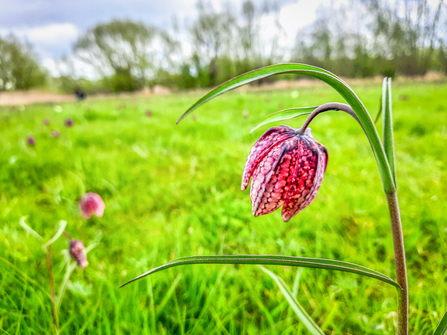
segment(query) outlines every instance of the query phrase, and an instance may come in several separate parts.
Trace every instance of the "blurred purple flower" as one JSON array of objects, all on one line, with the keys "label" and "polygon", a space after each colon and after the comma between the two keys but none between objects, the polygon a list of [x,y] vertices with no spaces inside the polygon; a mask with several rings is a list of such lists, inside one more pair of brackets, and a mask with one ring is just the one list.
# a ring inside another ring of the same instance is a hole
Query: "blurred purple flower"
[{"label": "blurred purple flower", "polygon": [[67,118],[65,121],[65,126],[68,127],[72,127],[74,124],[74,122],[72,118]]},{"label": "blurred purple flower", "polygon": [[45,125],[50,125],[51,122],[49,121],[51,120],[45,119],[43,121],[44,126]]},{"label": "blurred purple flower", "polygon": [[79,202],[79,208],[81,212],[83,217],[87,219],[90,219],[92,215],[94,215],[98,217],[102,217],[104,212],[105,207],[106,207],[102,199],[98,194],[94,193],[86,193],[81,199]]},{"label": "blurred purple flower", "polygon": [[35,138],[33,136],[29,136],[27,139],[27,144],[30,146],[35,146],[36,142]]},{"label": "blurred purple flower", "polygon": [[60,135],[59,131],[55,130],[54,129],[51,133],[51,136],[55,138],[58,138]]},{"label": "blurred purple flower", "polygon": [[145,115],[146,113],[146,116],[150,117],[153,116],[153,112],[151,110],[147,110],[149,111],[146,111]]},{"label": "blurred purple flower", "polygon": [[80,268],[85,268],[88,264],[87,257],[84,245],[82,241],[78,240],[70,240],[69,249],[70,254],[77,263]]}]

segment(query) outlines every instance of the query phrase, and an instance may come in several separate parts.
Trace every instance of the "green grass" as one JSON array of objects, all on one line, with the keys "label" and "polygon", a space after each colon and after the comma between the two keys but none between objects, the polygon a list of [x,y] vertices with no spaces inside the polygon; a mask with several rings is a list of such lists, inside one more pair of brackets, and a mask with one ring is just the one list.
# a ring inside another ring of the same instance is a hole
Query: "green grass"
[{"label": "green grass", "polygon": [[[237,91],[224,95],[204,106],[177,126],[174,121],[200,96],[195,92],[147,98],[90,100],[80,103],[61,104],[63,111],[56,114],[53,105],[31,105],[22,110],[5,106],[0,110],[0,334],[44,334],[52,329],[51,309],[46,259],[38,241],[19,225],[19,219],[27,214],[27,223],[48,241],[60,220],[67,220],[67,232],[89,245],[99,243],[88,254],[90,265],[84,270],[74,269],[58,315],[62,334],[307,334],[273,280],[255,266],[198,265],[173,268],[119,289],[119,285],[149,269],[177,257],[213,254],[278,254],[338,259],[370,267],[394,278],[392,239],[386,204],[376,164],[367,140],[357,123],[344,113],[325,113],[311,124],[313,136],[329,150],[329,163],[322,187],[313,204],[288,223],[282,222],[279,211],[256,219],[252,215],[248,191],[240,192],[241,173],[251,146],[267,127],[249,135],[251,127],[264,116],[282,108],[314,105],[342,99],[328,87],[298,88],[299,97],[290,90],[245,92]],[[447,178],[445,149],[447,137],[447,84],[407,82],[394,84],[393,92],[397,178],[405,237],[410,289],[410,334],[431,334],[447,307],[447,217]],[[281,276],[295,293],[298,301],[327,334],[395,334],[396,296],[394,288],[376,280],[351,274],[311,269],[298,269],[269,266],[270,270]],[[84,191],[100,193],[107,206],[104,217],[86,221],[80,217],[77,202]],[[68,240],[61,238],[52,246],[56,286],[60,288],[66,269],[65,258]],[[381,89],[380,85],[353,86],[372,114],[377,113]],[[33,148],[26,146],[26,137],[34,134],[37,144]],[[74,128],[64,128],[63,123],[68,116],[75,120]],[[294,119],[285,124],[298,128],[305,119]],[[51,128],[61,131],[60,139],[50,137]],[[44,117],[52,120],[49,128],[41,123]],[[151,117],[143,115],[148,108],[155,114]]]}]

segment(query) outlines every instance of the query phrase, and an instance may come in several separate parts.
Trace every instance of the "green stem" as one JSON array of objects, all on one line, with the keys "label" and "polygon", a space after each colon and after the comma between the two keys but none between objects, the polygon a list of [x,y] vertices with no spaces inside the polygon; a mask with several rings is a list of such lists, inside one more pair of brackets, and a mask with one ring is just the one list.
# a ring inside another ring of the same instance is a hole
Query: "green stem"
[{"label": "green stem", "polygon": [[398,297],[398,335],[408,335],[408,307],[409,303],[407,275],[405,253],[401,220],[398,202],[397,192],[395,191],[386,195],[390,216],[394,247],[394,254],[395,258],[397,282],[401,287]]},{"label": "green stem", "polygon": [[341,103],[331,102],[332,103],[327,103],[317,107],[307,118],[303,125],[300,129],[299,133],[301,134],[299,135],[304,135],[307,128],[312,121],[318,114],[329,111],[341,111],[345,112],[351,116],[359,123],[362,128],[363,129],[364,129],[355,112],[349,105]]}]

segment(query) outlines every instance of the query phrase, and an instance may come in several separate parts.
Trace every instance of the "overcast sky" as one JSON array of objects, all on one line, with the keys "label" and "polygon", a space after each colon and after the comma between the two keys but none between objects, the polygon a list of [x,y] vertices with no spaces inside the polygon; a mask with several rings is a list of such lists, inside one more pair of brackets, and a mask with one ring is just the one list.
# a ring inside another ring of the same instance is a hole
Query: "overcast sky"
[{"label": "overcast sky", "polygon": [[[4,36],[9,33],[13,33],[31,42],[38,53],[44,66],[54,72],[54,61],[64,54],[69,54],[73,43],[81,33],[100,22],[106,22],[112,19],[130,19],[161,27],[171,27],[174,16],[182,25],[187,21],[193,21],[197,14],[196,6],[197,0],[70,0],[0,0],[0,36]],[[314,20],[316,10],[321,6],[329,4],[332,0],[267,0],[280,6],[280,20],[287,34],[284,38],[286,43],[292,43],[298,29]],[[239,13],[243,0],[211,0],[215,8],[218,9],[228,2]],[[262,4],[265,0],[254,0],[254,4]]]}]

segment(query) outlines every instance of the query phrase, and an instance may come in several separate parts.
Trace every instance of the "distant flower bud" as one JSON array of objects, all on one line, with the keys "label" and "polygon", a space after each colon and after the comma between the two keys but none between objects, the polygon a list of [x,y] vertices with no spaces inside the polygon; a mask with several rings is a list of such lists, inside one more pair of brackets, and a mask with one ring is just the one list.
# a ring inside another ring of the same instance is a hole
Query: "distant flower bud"
[{"label": "distant flower bud", "polygon": [[74,122],[72,118],[67,118],[65,121],[65,126],[68,127],[72,127],[74,124]]},{"label": "distant flower bud", "polygon": [[55,138],[58,138],[60,135],[59,131],[55,130],[54,129],[51,133],[51,136]]},{"label": "distant flower bud", "polygon": [[35,138],[33,136],[29,136],[27,139],[27,144],[30,146],[35,146],[36,142]]},{"label": "distant flower bud", "polygon": [[85,268],[88,264],[85,248],[83,242],[79,240],[70,240],[69,249],[70,254],[77,263],[80,268]]},{"label": "distant flower bud", "polygon": [[83,217],[87,219],[90,219],[92,215],[94,215],[98,217],[102,217],[104,212],[105,207],[106,207],[102,199],[98,194],[94,193],[88,193],[83,196],[79,202],[79,207]]},{"label": "distant flower bud", "polygon": [[45,119],[43,121],[44,126],[45,125],[50,125],[51,122],[49,121],[51,120]]},{"label": "distant flower bud", "polygon": [[149,111],[146,111],[145,115],[146,113],[146,116],[150,117],[153,116],[153,112],[151,110],[147,110]]}]

